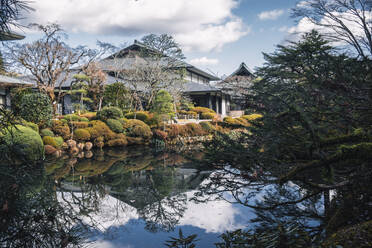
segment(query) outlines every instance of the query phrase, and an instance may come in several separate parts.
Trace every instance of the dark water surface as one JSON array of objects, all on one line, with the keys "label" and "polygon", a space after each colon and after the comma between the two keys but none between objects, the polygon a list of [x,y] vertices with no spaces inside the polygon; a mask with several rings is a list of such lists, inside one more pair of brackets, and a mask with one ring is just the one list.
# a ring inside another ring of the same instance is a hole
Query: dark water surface
[{"label": "dark water surface", "polygon": [[[68,158],[50,161],[43,164],[45,169],[32,169],[25,172],[13,171],[3,171],[1,184],[3,205],[8,208],[1,217],[3,224],[3,233],[0,240],[5,241],[3,247],[32,247],[43,247],[41,244],[49,244],[45,247],[57,247],[66,240],[70,241],[69,234],[77,234],[84,247],[101,247],[105,248],[122,247],[165,247],[164,243],[170,236],[178,238],[179,228],[185,235],[198,234],[197,247],[215,247],[214,243],[220,240],[218,236],[225,232],[248,227],[250,219],[254,216],[252,209],[220,199],[209,199],[204,202],[199,202],[205,198],[200,196],[198,201],[191,200],[200,187],[210,182],[210,178],[215,172],[202,167],[203,153],[193,152],[186,156],[175,153],[156,152],[149,148],[129,148],[117,150],[94,151],[94,156],[90,159]],[[222,193],[226,199],[232,198],[228,193]],[[5,176],[6,173],[14,174],[14,178]],[[17,196],[12,196],[13,192],[17,192]]]}]

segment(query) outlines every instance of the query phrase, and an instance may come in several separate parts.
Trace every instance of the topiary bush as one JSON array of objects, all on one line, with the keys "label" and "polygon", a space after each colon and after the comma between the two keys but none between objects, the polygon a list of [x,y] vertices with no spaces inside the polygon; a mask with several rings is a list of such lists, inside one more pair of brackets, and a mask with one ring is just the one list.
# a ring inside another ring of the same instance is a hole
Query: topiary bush
[{"label": "topiary bush", "polygon": [[78,129],[76,129],[74,133],[74,138],[79,141],[87,141],[91,139],[91,136],[88,130],[80,128]]},{"label": "topiary bush", "polygon": [[211,109],[204,107],[197,107],[190,109],[190,111],[195,112],[199,114],[204,113],[215,113],[215,111]]},{"label": "topiary bush", "polygon": [[53,137],[55,136],[52,130],[48,128],[43,128],[45,129],[40,130],[40,134],[42,137],[47,136]]},{"label": "topiary bush", "polygon": [[206,113],[201,113],[200,118],[203,119],[214,119],[216,115],[217,114],[213,113],[208,112]]},{"label": "topiary bush", "polygon": [[57,143],[54,139],[53,137],[49,136],[44,136],[42,140],[43,140],[44,145],[49,145],[54,147],[57,148]]},{"label": "topiary bush", "polygon": [[61,136],[64,138],[62,139],[68,140],[70,138],[71,134],[69,126],[62,121],[58,120],[53,120],[52,123],[52,131],[59,136]]},{"label": "topiary bush", "polygon": [[91,138],[94,139],[100,137],[105,137],[103,138],[107,141],[110,140],[115,139],[116,135],[104,122],[97,120],[90,122],[92,126],[91,128],[87,128],[86,130],[91,134]]},{"label": "topiary bush", "polygon": [[[1,152],[8,155],[11,162],[16,164],[24,162],[32,162],[43,159],[44,155],[44,145],[39,133],[28,127],[17,125],[16,127],[10,128],[10,130],[5,132],[0,138],[1,142],[0,149]],[[7,163],[10,161],[1,161],[0,163],[4,162]]]},{"label": "topiary bush", "polygon": [[106,123],[109,127],[110,129],[116,133],[122,133],[124,131],[122,123],[118,120],[114,119],[107,119]]},{"label": "topiary bush", "polygon": [[106,121],[108,119],[118,119],[123,118],[123,114],[121,109],[117,107],[105,107],[101,109],[103,110],[97,112],[96,116],[98,120]]},{"label": "topiary bush", "polygon": [[70,126],[74,128],[74,129],[81,128],[87,128],[89,126],[89,122],[79,121],[72,121],[71,123],[70,121]]},{"label": "topiary bush", "polygon": [[49,97],[45,94],[37,93],[32,93],[23,96],[21,102],[21,108],[19,114],[24,120],[35,123],[41,125],[50,125],[53,115],[53,107]]},{"label": "topiary bush", "polygon": [[146,123],[148,123],[148,122],[150,118],[148,113],[143,111],[139,111],[137,112],[132,112],[125,114],[125,118],[130,119],[137,119],[142,121]]},{"label": "topiary bush", "polygon": [[58,136],[59,137],[53,137],[53,138],[55,141],[57,145],[56,149],[57,147],[59,150],[62,146],[64,142],[64,139],[62,137]]},{"label": "topiary bush", "polygon": [[128,119],[124,125],[123,124],[124,131],[128,136],[135,137],[140,137],[145,139],[146,140],[150,139],[152,137],[152,133],[150,127],[142,121],[134,119]]}]

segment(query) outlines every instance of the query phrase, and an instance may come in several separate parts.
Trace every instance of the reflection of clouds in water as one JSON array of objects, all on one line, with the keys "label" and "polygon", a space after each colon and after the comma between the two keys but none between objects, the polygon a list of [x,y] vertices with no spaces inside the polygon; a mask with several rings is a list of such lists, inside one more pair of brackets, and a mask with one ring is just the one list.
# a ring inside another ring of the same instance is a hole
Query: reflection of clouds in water
[{"label": "reflection of clouds in water", "polygon": [[[220,201],[214,201],[203,203],[198,204],[193,202],[188,202],[186,211],[185,212],[183,218],[181,218],[179,225],[190,225],[205,229],[208,234],[208,232],[221,233],[225,231],[230,231],[241,228],[244,228],[246,223],[243,219],[239,218],[241,220],[237,221],[238,217],[243,217],[242,212],[236,207],[232,204],[222,200]],[[187,193],[188,198],[191,198],[196,191],[192,191]]]}]

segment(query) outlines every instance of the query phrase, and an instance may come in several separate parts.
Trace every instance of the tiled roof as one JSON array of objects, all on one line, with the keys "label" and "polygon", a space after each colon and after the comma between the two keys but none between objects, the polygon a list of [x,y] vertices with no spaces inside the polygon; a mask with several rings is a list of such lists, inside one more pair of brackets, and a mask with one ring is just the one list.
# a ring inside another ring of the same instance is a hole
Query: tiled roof
[{"label": "tiled roof", "polygon": [[24,79],[19,78],[6,76],[4,75],[0,75],[0,84],[18,85],[33,85],[32,83],[22,80]]}]

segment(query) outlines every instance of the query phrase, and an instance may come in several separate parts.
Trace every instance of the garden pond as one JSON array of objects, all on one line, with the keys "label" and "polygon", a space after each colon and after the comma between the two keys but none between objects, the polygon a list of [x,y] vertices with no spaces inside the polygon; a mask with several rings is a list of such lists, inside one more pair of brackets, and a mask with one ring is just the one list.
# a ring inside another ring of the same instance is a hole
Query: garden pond
[{"label": "garden pond", "polygon": [[[183,154],[176,153],[158,152],[151,148],[134,148],[96,150],[92,159],[81,159],[75,158],[47,161],[43,163],[43,168],[19,169],[9,166],[1,172],[1,203],[3,207],[0,217],[2,223],[0,240],[4,247],[59,247],[63,244],[80,244],[84,247],[101,247],[105,248],[128,247],[165,247],[165,242],[172,237],[178,237],[180,228],[185,236],[197,234],[197,247],[214,247],[215,242],[222,241],[220,236],[223,232],[249,228],[253,226],[251,222],[257,215],[253,209],[244,205],[243,196],[246,203],[252,203],[259,199],[263,199],[265,194],[275,194],[275,186],[258,184],[241,187],[241,178],[234,178],[239,172],[226,167],[219,170],[210,170],[205,164],[203,153],[195,151]],[[316,225],[317,221],[307,219],[305,222],[312,226]],[[233,182],[227,189],[222,182]],[[240,193],[230,190],[235,187]],[[317,205],[320,214],[322,207]],[[292,184],[288,188],[295,189]]]}]

